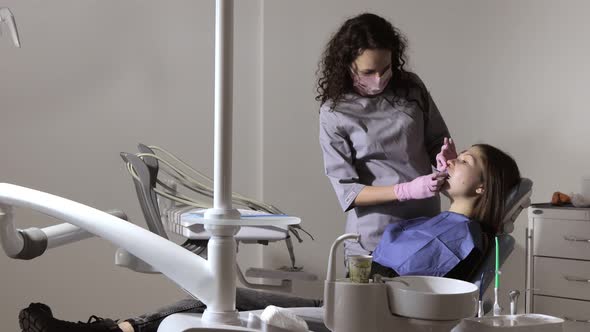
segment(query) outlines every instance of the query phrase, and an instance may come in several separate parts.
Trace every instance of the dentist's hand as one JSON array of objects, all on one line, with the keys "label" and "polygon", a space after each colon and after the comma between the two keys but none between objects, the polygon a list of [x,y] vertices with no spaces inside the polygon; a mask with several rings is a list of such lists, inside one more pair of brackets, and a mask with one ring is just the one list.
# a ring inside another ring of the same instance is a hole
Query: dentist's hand
[{"label": "dentist's hand", "polygon": [[437,167],[436,167],[439,172],[446,170],[447,166],[447,161],[454,159],[458,157],[453,139],[451,137],[450,139],[445,137],[444,142],[439,153],[436,157]]},{"label": "dentist's hand", "polygon": [[405,201],[413,199],[423,199],[433,197],[440,189],[444,182],[446,177],[446,173],[435,172],[431,174],[419,177],[409,182],[394,185],[394,190],[398,200],[401,201]]}]

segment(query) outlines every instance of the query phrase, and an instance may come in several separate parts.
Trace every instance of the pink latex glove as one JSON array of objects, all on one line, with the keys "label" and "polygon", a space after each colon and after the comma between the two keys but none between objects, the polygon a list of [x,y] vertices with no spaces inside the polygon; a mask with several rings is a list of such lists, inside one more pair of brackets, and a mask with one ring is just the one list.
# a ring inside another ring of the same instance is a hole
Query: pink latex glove
[{"label": "pink latex glove", "polygon": [[451,137],[450,139],[445,137],[444,142],[439,153],[436,157],[437,167],[436,167],[439,172],[446,170],[447,166],[447,161],[454,159],[458,157],[453,139]]},{"label": "pink latex glove", "polygon": [[446,176],[445,172],[440,173],[436,172],[428,175],[418,177],[410,182],[397,184],[393,187],[398,200],[401,201],[405,201],[413,199],[423,199],[433,197],[440,189],[445,180]]}]

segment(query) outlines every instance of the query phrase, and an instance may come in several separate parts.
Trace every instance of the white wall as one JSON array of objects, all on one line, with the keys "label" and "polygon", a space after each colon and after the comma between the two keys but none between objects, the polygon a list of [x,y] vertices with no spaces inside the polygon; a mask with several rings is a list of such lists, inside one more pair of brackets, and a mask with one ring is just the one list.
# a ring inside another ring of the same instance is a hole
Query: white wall
[{"label": "white wall", "polygon": [[[214,1],[27,1],[5,0],[0,5],[10,7],[15,15],[22,40],[22,49],[12,48],[7,37],[0,38],[0,154],[1,158],[0,181],[27,186],[73,199],[101,209],[120,208],[127,212],[132,222],[145,227],[131,180],[118,154],[122,151],[135,152],[137,142],[165,147],[205,173],[212,175],[213,115]],[[0,254],[0,325],[4,331],[17,331],[17,312],[32,302],[44,302],[52,306],[55,316],[69,320],[85,320],[92,314],[116,318],[140,314],[185,297],[184,293],[162,276],[142,275],[114,266],[114,247],[103,240],[93,239],[51,251],[32,261],[17,261]],[[260,165],[261,161],[260,136],[260,0],[236,1],[236,39],[234,163],[234,190],[255,197],[261,196]],[[55,224],[54,220],[20,209],[16,211],[17,228]],[[243,266],[259,263],[260,249],[241,247],[240,259]]]},{"label": "white wall", "polygon": [[[499,147],[515,157],[523,175],[534,180],[533,202],[548,202],[554,191],[578,191],[581,176],[590,174],[588,149],[590,114],[587,109],[590,45],[587,36],[590,26],[587,16],[590,6],[587,1],[487,1],[458,0],[445,1],[335,1],[311,1],[264,1],[264,8],[264,175],[264,196],[304,219],[303,225],[314,233],[316,241],[295,247],[300,264],[310,271],[324,275],[329,245],[344,229],[344,218],[328,180],[323,174],[323,164],[318,139],[318,103],[314,101],[314,74],[324,45],[345,19],[364,11],[371,11],[387,18],[405,33],[409,40],[410,67],[418,73],[428,86],[460,148],[479,142],[485,142]],[[514,234],[517,240],[517,248],[505,266],[502,285],[505,302],[508,290],[513,288],[524,289],[524,231],[527,215],[522,213]],[[286,263],[286,256],[276,250],[264,250],[265,264],[278,266]],[[298,290],[301,294],[320,296],[322,283],[300,284]]]}]

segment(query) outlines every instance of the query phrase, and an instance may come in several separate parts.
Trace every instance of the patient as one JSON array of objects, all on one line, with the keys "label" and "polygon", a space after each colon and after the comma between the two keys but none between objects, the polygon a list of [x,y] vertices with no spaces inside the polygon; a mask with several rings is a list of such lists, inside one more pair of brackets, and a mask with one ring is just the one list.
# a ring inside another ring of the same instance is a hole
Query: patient
[{"label": "patient", "polygon": [[389,225],[385,230],[380,242],[373,253],[374,259],[372,274],[376,273],[389,277],[401,275],[418,275],[441,276],[465,280],[470,280],[483,259],[491,239],[499,230],[504,208],[505,199],[510,191],[520,180],[520,173],[514,160],[503,152],[489,145],[478,144],[461,153],[457,159],[448,161],[448,178],[441,190],[451,201],[450,209],[432,218],[423,217]]},{"label": "patient", "polygon": [[[503,152],[489,145],[481,144],[473,146],[459,155],[457,159],[448,161],[448,178],[441,191],[451,199],[450,209],[433,218],[420,218],[389,225],[374,253],[374,262],[372,274],[378,273],[384,276],[411,275],[426,275],[443,276],[468,280],[480,264],[492,236],[496,234],[500,228],[499,223],[503,214],[505,199],[509,192],[520,180],[519,170],[514,160]],[[92,316],[88,323],[67,322],[54,318],[49,307],[40,303],[33,303],[27,308],[22,310],[19,316],[20,328],[25,332],[113,331],[134,332],[156,331],[162,320],[170,314],[184,312],[202,313],[205,307],[201,302],[188,298],[156,312],[120,322]],[[282,307],[314,307],[321,306],[321,301],[263,292],[247,289],[237,289],[236,298],[236,308],[241,311],[263,309],[270,304]],[[328,331],[322,326],[309,326],[314,331]]]}]

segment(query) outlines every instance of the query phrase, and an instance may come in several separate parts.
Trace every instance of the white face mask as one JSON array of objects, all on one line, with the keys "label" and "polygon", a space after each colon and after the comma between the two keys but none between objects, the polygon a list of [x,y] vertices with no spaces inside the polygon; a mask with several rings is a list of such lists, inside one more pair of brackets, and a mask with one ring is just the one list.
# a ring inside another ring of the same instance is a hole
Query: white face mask
[{"label": "white face mask", "polygon": [[390,68],[378,78],[376,75],[360,75],[352,69],[353,86],[358,93],[363,96],[371,96],[376,95],[382,92],[385,88],[389,82],[392,77],[392,69]]}]

